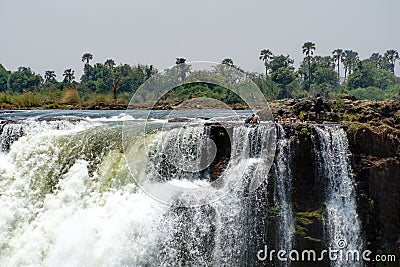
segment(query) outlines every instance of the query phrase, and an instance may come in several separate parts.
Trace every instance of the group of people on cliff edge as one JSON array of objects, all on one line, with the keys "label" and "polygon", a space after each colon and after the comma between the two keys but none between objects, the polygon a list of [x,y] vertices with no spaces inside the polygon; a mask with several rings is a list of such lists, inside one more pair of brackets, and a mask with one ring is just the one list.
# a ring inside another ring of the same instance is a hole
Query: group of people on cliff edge
[{"label": "group of people on cliff edge", "polygon": [[[314,101],[315,120],[316,122],[320,122],[321,118],[321,113],[323,110],[323,106],[324,104],[321,96],[318,93]],[[260,123],[260,119],[259,116],[253,113],[252,115],[247,117],[245,120],[245,124],[258,124]],[[291,120],[290,121],[291,123]]]}]

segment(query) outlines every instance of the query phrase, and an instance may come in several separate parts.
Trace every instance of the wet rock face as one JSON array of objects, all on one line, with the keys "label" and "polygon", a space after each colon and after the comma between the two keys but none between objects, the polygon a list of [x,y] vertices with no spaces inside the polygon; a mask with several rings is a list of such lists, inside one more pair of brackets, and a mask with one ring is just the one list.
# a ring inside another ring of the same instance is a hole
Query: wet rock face
[{"label": "wet rock face", "polygon": [[211,124],[207,127],[210,127],[210,137],[215,144],[217,149],[215,157],[213,161],[210,165],[209,173],[210,177],[210,181],[214,181],[218,179],[226,168],[228,164],[231,157],[231,145],[232,127],[225,127],[221,125],[215,124]]},{"label": "wet rock face", "polygon": [[397,259],[400,255],[400,243],[396,241],[400,239],[400,145],[400,130],[385,126],[373,126],[366,124],[350,123],[344,123],[344,126],[347,131],[349,141],[350,149],[352,153],[355,179],[358,185],[358,193],[359,211],[365,232],[369,248],[374,251],[380,250],[384,253],[397,253]]},{"label": "wet rock face", "polygon": [[[358,214],[360,218],[367,248],[374,252],[394,254],[400,259],[400,130],[387,126],[374,126],[369,124],[354,122],[343,122],[342,126],[347,134],[356,189]],[[290,165],[292,176],[292,197],[295,222],[295,248],[299,250],[313,248],[317,250],[326,248],[326,242],[324,234],[324,220],[327,216],[324,212],[324,178],[316,172],[317,166],[314,143],[319,141],[312,138],[318,138],[312,123],[289,123],[284,125],[286,136],[290,141]],[[258,191],[257,199],[265,199],[265,209],[258,212],[257,217],[268,225],[257,230],[257,235],[262,235],[263,239],[259,243],[267,242],[269,247],[276,247],[277,239],[279,210],[274,210],[274,165],[270,171],[267,185]],[[212,125],[211,138],[216,142],[218,149],[217,156],[211,167],[211,175],[212,179],[218,178],[226,167],[230,153],[230,143],[229,134],[223,126]],[[324,266],[330,266],[327,262]]]},{"label": "wet rock face", "polygon": [[[295,248],[299,250],[311,249],[322,250],[325,248],[323,215],[322,213],[324,198],[324,182],[318,175],[316,171],[317,165],[314,146],[312,138],[315,138],[316,134],[312,124],[288,124],[284,125],[286,136],[290,141],[290,165],[292,176],[292,193],[293,209],[295,221]],[[308,266],[329,266],[327,263],[318,262],[314,265]]]}]

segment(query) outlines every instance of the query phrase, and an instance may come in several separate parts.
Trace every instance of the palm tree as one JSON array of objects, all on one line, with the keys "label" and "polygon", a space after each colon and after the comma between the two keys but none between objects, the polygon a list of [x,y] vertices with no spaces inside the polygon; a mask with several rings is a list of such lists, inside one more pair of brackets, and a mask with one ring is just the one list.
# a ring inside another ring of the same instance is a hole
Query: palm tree
[{"label": "palm tree", "polygon": [[370,56],[369,60],[373,63],[376,68],[382,68],[382,59],[383,61],[382,55],[381,55],[378,53],[374,53]]},{"label": "palm tree", "polygon": [[268,72],[270,68],[270,64],[269,66],[270,60],[272,60],[274,56],[273,55],[272,51],[268,49],[264,49],[262,50],[261,50],[259,58],[261,60],[265,63],[264,64],[266,71],[266,76],[268,76]]},{"label": "palm tree", "polygon": [[113,59],[109,59],[107,60],[106,60],[104,64],[106,67],[111,69],[112,68],[116,65],[115,61]]},{"label": "palm tree", "polygon": [[75,78],[74,74],[74,70],[70,69],[66,69],[63,74],[64,78],[64,82],[71,83]]},{"label": "palm tree", "polygon": [[190,65],[186,64],[186,59],[184,58],[176,58],[176,62],[175,62],[177,69],[178,67],[181,82],[184,83],[186,78],[187,73],[191,72],[190,71]]},{"label": "palm tree", "polygon": [[221,64],[226,65],[232,67],[234,66],[233,60],[230,58],[227,58],[223,59]]},{"label": "palm tree", "polygon": [[344,54],[342,49],[337,49],[332,52],[333,56],[333,59],[334,61],[337,65],[338,81],[339,85],[340,83],[340,62],[342,59]]},{"label": "palm tree", "polygon": [[311,56],[313,55],[313,51],[317,48],[315,48],[315,43],[311,42],[307,42],[305,43],[304,43],[302,48],[303,50],[303,54],[305,54],[307,58],[308,66],[308,75],[309,73],[308,82],[308,89],[312,88],[311,87]]},{"label": "palm tree", "polygon": [[51,71],[49,70],[45,72],[44,79],[45,77],[45,82],[47,82],[54,81],[56,77],[56,75],[54,71]]},{"label": "palm tree", "polygon": [[185,64],[186,60],[185,58],[176,58],[176,60],[175,64],[177,65],[181,64]]},{"label": "palm tree", "polygon": [[345,75],[345,81],[347,78],[347,74],[351,74],[356,66],[358,65],[359,59],[358,53],[354,51],[350,50],[345,50],[342,56],[342,62],[344,67]]},{"label": "palm tree", "polygon": [[386,60],[390,63],[390,70],[394,75],[395,69],[395,61],[399,59],[399,55],[397,51],[395,50],[389,50],[385,52],[384,56]]},{"label": "palm tree", "polygon": [[93,59],[93,55],[89,53],[84,53],[86,54],[83,54],[82,58],[82,62],[85,62],[85,65],[88,65],[90,61],[91,60]]}]

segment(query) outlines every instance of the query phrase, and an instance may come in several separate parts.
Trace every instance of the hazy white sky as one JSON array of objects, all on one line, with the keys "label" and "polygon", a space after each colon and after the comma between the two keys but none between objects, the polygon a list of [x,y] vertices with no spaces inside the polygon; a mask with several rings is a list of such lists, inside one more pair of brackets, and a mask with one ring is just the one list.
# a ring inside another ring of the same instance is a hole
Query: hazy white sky
[{"label": "hazy white sky", "polygon": [[270,49],[276,54],[289,54],[298,63],[303,57],[301,47],[306,40],[316,42],[316,55],[329,55],[336,48],[351,49],[359,52],[361,58],[369,57],[373,52],[383,53],[388,49],[400,50],[400,0],[337,0],[333,1],[319,0],[258,0],[196,0],[67,0],[0,0],[0,23],[1,27],[0,62],[8,69],[14,70],[21,66],[30,66],[34,71],[43,75],[46,70],[55,70],[58,78],[62,79],[62,72],[67,68],[73,68],[79,81],[83,66],[81,59],[82,53],[89,52],[94,56],[93,62],[102,62],[111,57],[118,63],[138,64],[153,64],[160,69],[173,65],[176,57],[185,57],[189,61],[205,60],[218,62],[227,57],[233,58],[234,63],[247,70],[263,72],[263,64],[258,58],[261,49]]}]

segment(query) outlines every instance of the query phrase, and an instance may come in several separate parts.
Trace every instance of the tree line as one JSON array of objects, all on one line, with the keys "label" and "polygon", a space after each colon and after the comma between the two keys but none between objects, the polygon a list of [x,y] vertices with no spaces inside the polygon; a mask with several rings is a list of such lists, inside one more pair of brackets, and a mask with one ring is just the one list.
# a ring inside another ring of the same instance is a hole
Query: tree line
[{"label": "tree line", "polygon": [[[260,50],[259,58],[265,66],[265,73],[248,72],[235,65],[231,58],[226,58],[221,61],[222,65],[230,66],[242,71],[257,84],[267,99],[300,98],[318,94],[332,98],[350,95],[360,99],[376,99],[399,98],[400,94],[400,79],[395,76],[396,62],[400,59],[397,50],[387,50],[384,54],[374,53],[368,58],[361,60],[356,51],[340,49],[334,49],[331,55],[316,55],[316,45],[312,42],[305,42],[301,48],[304,55],[303,60],[298,68],[294,68],[294,61],[289,55],[275,54],[269,49]],[[34,72],[28,67],[20,67],[14,72],[7,70],[0,64],[0,93],[5,94],[18,94],[30,92],[42,94],[45,101],[51,102],[61,97],[63,91],[72,89],[76,90],[84,102],[101,95],[112,101],[122,100],[126,102],[133,93],[148,79],[159,71],[153,66],[139,64],[132,66],[125,64],[117,65],[113,59],[109,59],[102,63],[91,64],[94,55],[85,52],[81,59],[83,63],[83,73],[78,83],[76,79],[74,69],[68,68],[63,72],[61,81],[57,81],[57,76],[53,70],[46,70],[43,76]],[[191,86],[185,85],[185,95],[197,96],[202,90],[212,96],[226,100],[226,90],[210,85],[197,85]],[[191,66],[186,63],[186,58],[176,58],[175,64],[179,67],[182,80],[191,73]],[[234,98],[228,98],[232,103],[239,100]],[[344,73],[343,78],[340,73]]]},{"label": "tree line", "polygon": [[[315,42],[305,42],[302,47],[302,51],[305,57],[296,71],[293,65],[295,61],[287,55],[274,55],[272,51],[268,49],[263,49],[260,53],[259,59],[264,62],[265,70],[265,75],[255,75],[257,83],[261,88],[267,87],[262,91],[271,98],[302,97],[310,95],[321,94],[327,97],[335,97],[345,95],[351,95],[361,99],[375,99],[398,98],[400,95],[400,82],[399,78],[395,76],[395,67],[396,63],[399,59],[399,53],[395,50],[388,50],[382,55],[378,53],[373,53],[369,58],[361,60],[357,52],[352,50],[334,49],[331,55],[324,56],[314,55],[316,48]],[[341,78],[341,65],[345,76]],[[269,89],[276,87],[275,91]]]}]

